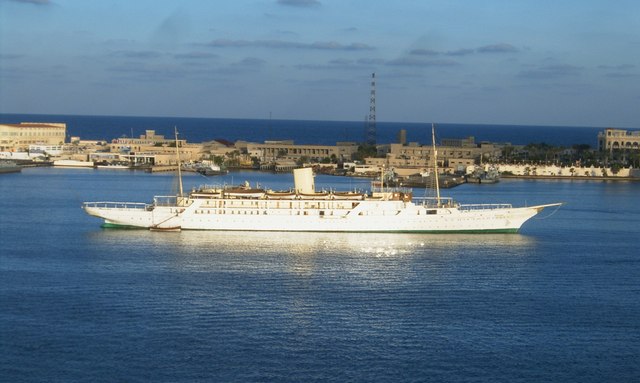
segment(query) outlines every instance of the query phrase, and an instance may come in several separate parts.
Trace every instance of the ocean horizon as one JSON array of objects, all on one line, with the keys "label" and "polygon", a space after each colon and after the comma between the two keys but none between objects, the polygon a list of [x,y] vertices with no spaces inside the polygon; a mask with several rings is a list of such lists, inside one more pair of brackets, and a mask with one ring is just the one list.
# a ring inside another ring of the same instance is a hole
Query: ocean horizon
[{"label": "ocean horizon", "polygon": [[[59,115],[51,114],[0,114],[0,123],[41,122],[59,122],[67,124],[67,135],[89,140],[110,140],[122,137],[137,137],[145,133],[145,130],[155,130],[157,134],[171,137],[176,126],[182,138],[192,142],[202,142],[218,139],[224,139],[232,142],[239,141],[262,142],[266,140],[292,140],[298,144],[309,144],[332,145],[339,141],[356,142],[364,142],[366,121],[336,121],[265,119],[126,116]],[[476,142],[510,143],[516,145],[523,145],[542,142],[552,145],[570,147],[577,144],[587,144],[597,149],[597,134],[606,127],[552,126],[482,124],[436,123],[436,134],[440,138],[466,138],[473,135]],[[378,121],[376,125],[377,129],[377,143],[382,144],[397,142],[397,134],[402,129],[407,130],[407,141],[427,144],[431,142],[430,133],[431,122],[392,122]]]}]

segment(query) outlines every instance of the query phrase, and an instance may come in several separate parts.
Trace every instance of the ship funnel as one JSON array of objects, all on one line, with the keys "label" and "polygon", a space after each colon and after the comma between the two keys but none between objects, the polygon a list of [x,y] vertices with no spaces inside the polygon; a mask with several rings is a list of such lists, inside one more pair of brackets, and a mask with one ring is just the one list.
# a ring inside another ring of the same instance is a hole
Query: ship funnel
[{"label": "ship funnel", "polygon": [[302,168],[293,170],[294,176],[294,186],[297,193],[307,194],[311,194],[315,193],[315,188],[312,168]]}]

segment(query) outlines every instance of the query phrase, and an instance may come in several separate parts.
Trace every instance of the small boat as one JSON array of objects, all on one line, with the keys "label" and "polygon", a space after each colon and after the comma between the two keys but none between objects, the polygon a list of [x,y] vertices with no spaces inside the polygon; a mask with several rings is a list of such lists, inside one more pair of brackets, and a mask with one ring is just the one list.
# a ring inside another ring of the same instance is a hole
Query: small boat
[{"label": "small boat", "polygon": [[264,189],[258,188],[252,188],[247,185],[243,186],[239,186],[228,188],[222,188],[222,196],[229,198],[261,198],[265,196],[266,192]]},{"label": "small boat", "polygon": [[491,166],[486,170],[481,167],[477,167],[473,172],[466,177],[466,181],[469,183],[487,184],[491,184],[499,182],[500,174],[498,170],[495,167]]},{"label": "small boat", "polygon": [[153,227],[150,227],[149,229],[150,231],[163,232],[179,232],[181,231],[181,227],[180,226],[164,227],[157,226]]},{"label": "small boat", "polygon": [[201,164],[195,167],[196,172],[206,176],[210,176],[223,175],[228,173],[228,170],[224,169],[223,170],[220,166],[213,164]]},{"label": "small boat", "polygon": [[109,162],[104,162],[96,165],[96,168],[99,169],[120,170],[128,170],[132,168],[130,164],[125,162],[115,162],[107,163]]},{"label": "small boat", "polygon": [[331,195],[329,192],[318,192],[316,193],[298,193],[298,197],[301,199],[329,199]]},{"label": "small boat", "polygon": [[291,191],[276,191],[268,190],[265,195],[266,198],[273,199],[293,199],[297,198],[297,194],[295,192]]},{"label": "small boat", "polygon": [[22,167],[16,164],[15,162],[11,161],[0,161],[0,174],[5,173],[15,173],[20,172],[22,171]]},{"label": "small boat", "polygon": [[356,200],[360,200],[364,198],[365,194],[364,193],[352,192],[333,192],[333,198],[336,199]]}]

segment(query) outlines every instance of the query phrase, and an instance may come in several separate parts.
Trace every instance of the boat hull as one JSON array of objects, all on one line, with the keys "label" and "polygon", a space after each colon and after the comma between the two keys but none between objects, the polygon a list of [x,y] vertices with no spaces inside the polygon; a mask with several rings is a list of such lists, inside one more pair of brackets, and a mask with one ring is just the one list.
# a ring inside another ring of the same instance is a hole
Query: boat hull
[{"label": "boat hull", "polygon": [[94,162],[92,161],[67,160],[57,160],[53,162],[53,166],[57,167],[76,168],[94,168],[95,166]]},{"label": "boat hull", "polygon": [[306,205],[292,205],[282,208],[287,203],[280,201],[267,201],[256,207],[244,206],[236,201],[225,206],[219,202],[213,206],[205,201],[193,200],[185,207],[167,206],[155,206],[144,209],[138,208],[123,208],[85,204],[84,209],[88,214],[104,219],[106,225],[112,227],[134,227],[154,229],[180,228],[184,230],[274,231],[293,232],[374,232],[425,233],[517,233],[523,224],[544,208],[558,204],[513,208],[462,209],[457,207],[447,208],[429,208],[409,202],[393,201],[362,201],[347,209],[342,209],[341,206],[351,206],[351,201],[328,208],[329,202],[318,202],[315,208],[301,208]]}]

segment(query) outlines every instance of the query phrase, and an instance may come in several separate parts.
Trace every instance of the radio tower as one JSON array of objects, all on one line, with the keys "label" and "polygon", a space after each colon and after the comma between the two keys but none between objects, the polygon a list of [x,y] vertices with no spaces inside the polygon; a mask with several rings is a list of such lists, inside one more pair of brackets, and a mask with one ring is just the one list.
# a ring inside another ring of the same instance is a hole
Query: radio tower
[{"label": "radio tower", "polygon": [[370,106],[366,131],[366,143],[369,145],[376,145],[376,105],[375,75],[375,71],[371,76]]}]

